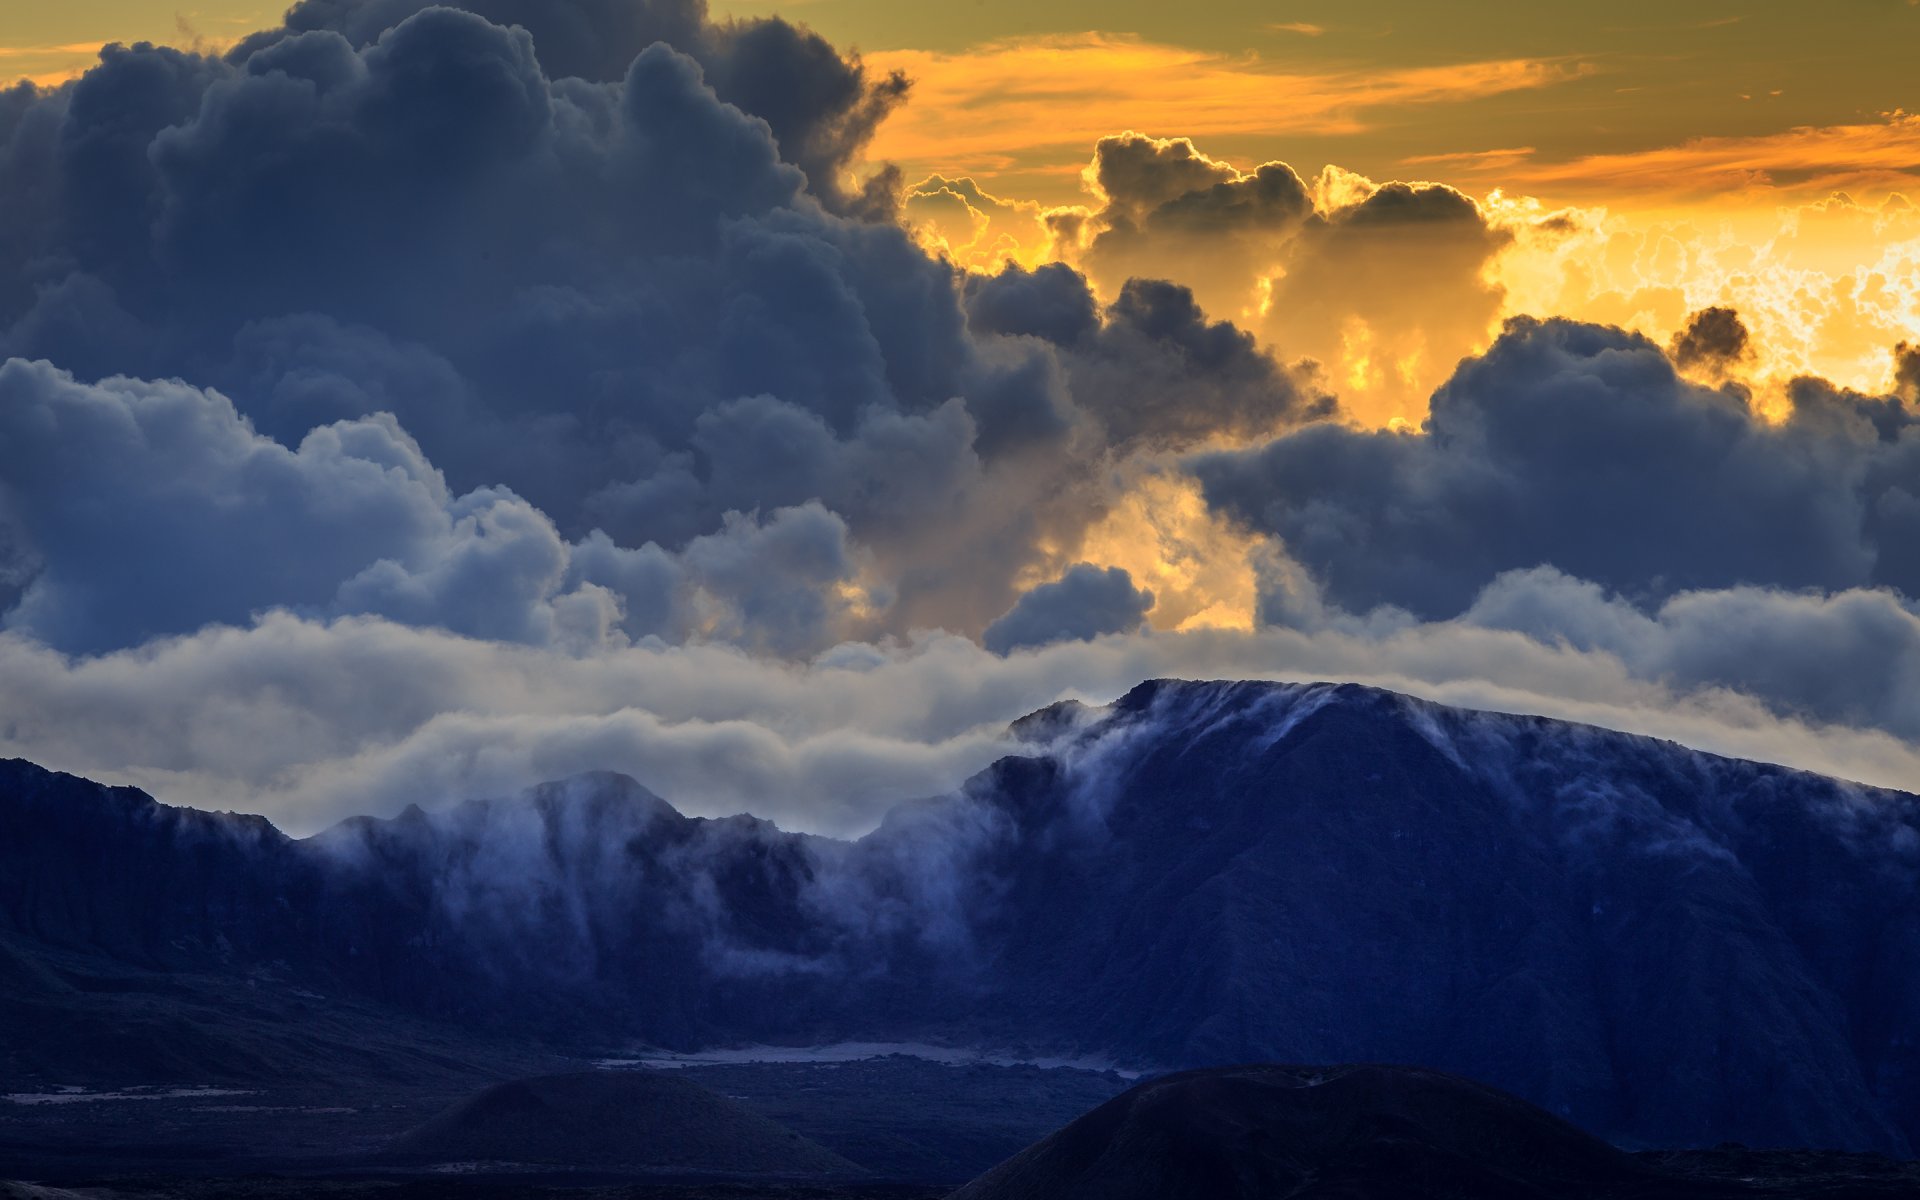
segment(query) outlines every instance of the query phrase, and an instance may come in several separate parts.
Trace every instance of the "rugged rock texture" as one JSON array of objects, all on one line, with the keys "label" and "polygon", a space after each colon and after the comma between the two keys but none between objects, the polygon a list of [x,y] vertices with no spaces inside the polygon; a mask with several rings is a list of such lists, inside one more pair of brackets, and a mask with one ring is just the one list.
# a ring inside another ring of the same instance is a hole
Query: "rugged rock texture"
[{"label": "rugged rock texture", "polygon": [[[1354,686],[1150,682],[1103,710],[1058,705],[1015,726],[1026,746],[948,797],[904,806],[855,844],[789,834],[754,819],[691,820],[626,778],[589,775],[506,800],[351,823],[299,842],[259,820],[185,811],[17,763],[0,766],[0,944],[0,1002],[55,1006],[68,979],[45,965],[61,952],[111,957],[141,971],[257,973],[483,1031],[670,1045],[875,1038],[970,1041],[1174,1068],[1250,1061],[1415,1063],[1488,1081],[1600,1135],[1631,1145],[1809,1145],[1908,1152],[1920,1127],[1920,799],[1543,719],[1464,712]],[[34,1062],[0,1024],[0,1061]]]}]

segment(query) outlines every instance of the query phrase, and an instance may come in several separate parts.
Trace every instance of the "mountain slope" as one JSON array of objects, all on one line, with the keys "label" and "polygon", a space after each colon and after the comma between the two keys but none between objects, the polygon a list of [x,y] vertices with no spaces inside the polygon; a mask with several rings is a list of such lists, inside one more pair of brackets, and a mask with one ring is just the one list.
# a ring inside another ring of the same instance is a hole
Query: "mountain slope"
[{"label": "mountain slope", "polygon": [[1443,707],[1352,685],[1155,682],[1102,709],[1058,705],[1014,727],[1025,747],[942,799],[903,806],[858,843],[795,835],[751,818],[688,819],[629,779],[588,775],[518,797],[348,824],[296,842],[260,821],[184,811],[19,764],[0,765],[0,929],[18,946],[110,955],[152,970],[248,970],[268,962],[291,977],[474,1028],[586,1042],[619,1037],[669,1045],[880,1038],[968,1041],[1174,1067],[1254,1061],[1415,1063],[1488,1081],[1601,1135],[1636,1144],[1824,1145],[1908,1151],[1920,1126],[1920,800],[1603,730]]},{"label": "mountain slope", "polygon": [[1052,756],[1002,768],[1000,790],[1028,812],[1071,813],[1009,863],[999,974],[1024,981],[1023,1004],[1043,1027],[1079,1030],[1089,1044],[1132,1046],[1168,1063],[1385,1060],[1422,1063],[1502,1085],[1586,1126],[1633,1140],[1703,1142],[1730,1128],[1761,1144],[1885,1145],[1914,1129],[1920,942],[1915,799],[1691,752],[1672,745],[1548,721],[1459,712],[1361,688],[1282,689],[1244,685],[1146,685]]}]

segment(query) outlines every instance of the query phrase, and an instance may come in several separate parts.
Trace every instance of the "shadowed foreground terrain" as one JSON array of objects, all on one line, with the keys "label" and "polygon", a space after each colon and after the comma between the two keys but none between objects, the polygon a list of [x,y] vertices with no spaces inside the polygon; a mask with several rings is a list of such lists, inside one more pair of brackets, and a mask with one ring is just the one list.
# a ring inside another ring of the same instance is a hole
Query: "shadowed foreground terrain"
[{"label": "shadowed foreground terrain", "polygon": [[1182,1073],[1142,1085],[1089,1113],[955,1194],[955,1200],[1230,1200],[1297,1195],[1307,1188],[1378,1188],[1417,1181],[1435,1193],[1517,1198],[1614,1192],[1649,1175],[1627,1155],[1555,1118],[1491,1089],[1428,1071],[1362,1066],[1325,1069],[1254,1067]]},{"label": "shadowed foreground terrain", "polygon": [[1419,1069],[1361,1065],[1327,1068],[1256,1066],[1184,1072],[1142,1084],[1071,1123],[954,1194],[952,1200],[1276,1200],[1290,1197],[1512,1200],[1814,1196],[1911,1196],[1920,1185],[1920,1166],[1861,1156],[1757,1156],[1732,1150],[1663,1156],[1627,1154],[1513,1097],[1467,1080]]},{"label": "shadowed foreground terrain", "polygon": [[[540,1096],[540,1079],[501,1083],[478,1066],[419,1082],[318,1080],[243,1087],[130,1088],[117,1091],[15,1093],[0,1097],[0,1177],[54,1180],[288,1176],[299,1180],[338,1175],[460,1176],[561,1176],[576,1186],[595,1175],[618,1179],[678,1174],[848,1180],[910,1180],[951,1187],[979,1173],[1127,1086],[1108,1073],[973,1063],[952,1065],[892,1055],[853,1061],[689,1066],[665,1072],[623,1070],[578,1074],[589,1065],[578,1060],[544,1059],[536,1070],[568,1069],[587,1084],[568,1097]],[[815,1148],[797,1161],[787,1156],[790,1137]],[[602,1139],[588,1123],[621,1127],[621,1138]],[[483,1043],[464,1048],[477,1056],[492,1048]]]},{"label": "shadowed foreground terrain", "polygon": [[[0,769],[0,1177],[59,1180],[393,1174],[392,1140],[494,1084],[671,1057],[719,1098],[710,1124],[748,1129],[738,1105],[877,1179],[956,1187],[1118,1094],[1130,1078],[1250,1062],[1399,1062],[1479,1081],[1624,1150],[1693,1151],[1735,1141],[1760,1149],[1657,1160],[1666,1172],[1868,1171],[1871,1158],[1769,1156],[1764,1150],[1912,1154],[1920,1116],[1920,799],[1586,726],[1454,709],[1359,686],[1159,681],[1101,708],[1061,703],[1013,726],[1007,756],[948,796],[904,805],[856,842],[791,833],[750,817],[692,819],[629,778],[591,774],[507,797],[348,823],[293,840],[262,819],[179,808],[16,761]],[[827,1053],[847,1044],[920,1046],[916,1059]],[[729,1062],[724,1053],[754,1046],[790,1061]],[[606,1164],[624,1173],[673,1165],[646,1157]],[[521,1158],[579,1160],[566,1141]],[[463,1150],[498,1140],[475,1123]]]},{"label": "shadowed foreground terrain", "polygon": [[229,1196],[268,1200],[311,1195],[357,1200],[485,1200],[515,1196],[616,1200],[972,1200],[1348,1200],[1724,1200],[1825,1197],[1835,1200],[1888,1200],[1920,1194],[1920,1165],[1860,1154],[1752,1151],[1732,1146],[1706,1151],[1627,1154],[1505,1093],[1463,1079],[1414,1068],[1363,1065],[1334,1067],[1253,1066],[1192,1071],[1150,1080],[1080,1116],[956,1191],[937,1183],[876,1181],[850,1162],[745,1107],[676,1075],[640,1071],[570,1074],[495,1085],[458,1101],[368,1158],[309,1161],[302,1172],[195,1173],[180,1169],[66,1171],[32,1183],[0,1184],[0,1200],[190,1200]]}]

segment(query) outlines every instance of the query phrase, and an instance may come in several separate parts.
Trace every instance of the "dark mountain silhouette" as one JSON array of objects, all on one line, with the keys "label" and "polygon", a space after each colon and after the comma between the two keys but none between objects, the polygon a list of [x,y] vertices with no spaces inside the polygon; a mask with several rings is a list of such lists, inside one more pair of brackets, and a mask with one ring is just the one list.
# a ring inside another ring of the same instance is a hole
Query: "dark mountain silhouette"
[{"label": "dark mountain silhouette", "polygon": [[[60,1012],[58,955],[82,954],[144,972],[253,973],[478,1032],[583,1044],[632,1039],[668,1046],[890,1038],[1015,1047],[1171,1068],[1253,1061],[1406,1061],[1487,1081],[1599,1135],[1630,1145],[1812,1145],[1908,1152],[1920,1127],[1920,799],[1587,727],[1447,708],[1352,685],[1147,683],[1105,709],[1058,705],[1016,725],[1023,747],[947,797],[903,806],[857,843],[790,834],[753,818],[688,819],[628,778],[587,775],[512,798],[347,824],[298,842],[258,819],[181,810],[17,762],[0,766],[0,973],[7,1001]],[[47,1072],[59,1054],[0,1024],[0,1061]]]},{"label": "dark mountain silhouette", "polygon": [[1655,1174],[1630,1156],[1523,1102],[1491,1088],[1437,1072],[1382,1066],[1314,1068],[1252,1066],[1189,1071],[1142,1084],[1081,1117],[958,1191],[951,1200],[1274,1200],[1278,1198],[1392,1195],[1406,1200],[1467,1196],[1482,1200],[1556,1200],[1652,1188]]},{"label": "dark mountain silhouette", "polygon": [[386,1156],[395,1162],[545,1164],[580,1169],[620,1169],[753,1176],[859,1175],[857,1165],[714,1091],[673,1075],[647,1071],[592,1071],[539,1077],[496,1084],[462,1100],[393,1141]]}]

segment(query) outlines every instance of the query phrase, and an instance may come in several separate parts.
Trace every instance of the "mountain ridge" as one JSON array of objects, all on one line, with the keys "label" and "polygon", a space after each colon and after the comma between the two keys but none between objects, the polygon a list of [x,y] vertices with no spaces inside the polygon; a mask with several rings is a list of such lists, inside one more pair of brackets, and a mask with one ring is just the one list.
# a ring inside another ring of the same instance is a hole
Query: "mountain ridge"
[{"label": "mountain ridge", "polygon": [[[260,818],[219,819],[116,790],[0,764],[0,827],[38,866],[0,873],[0,928],[39,944],[111,954],[156,969],[278,963],[292,976],[441,1020],[568,1041],[634,1039],[669,1046],[878,1038],[1041,1047],[1165,1068],[1247,1061],[1405,1061],[1483,1079],[1625,1144],[1819,1144],[1907,1152],[1920,1132],[1920,1019],[1899,998],[1920,993],[1920,803],[1914,797],[1546,718],[1470,712],[1350,684],[1149,681],[1104,708],[1055,704],[1014,725],[1025,752],[1000,759],[947,797],[899,806],[865,838],[847,841],[787,832],[754,817],[690,818],[629,778],[600,772],[534,788],[526,796],[347,822],[292,840]],[[20,813],[57,794],[63,815],[27,829]]]}]

